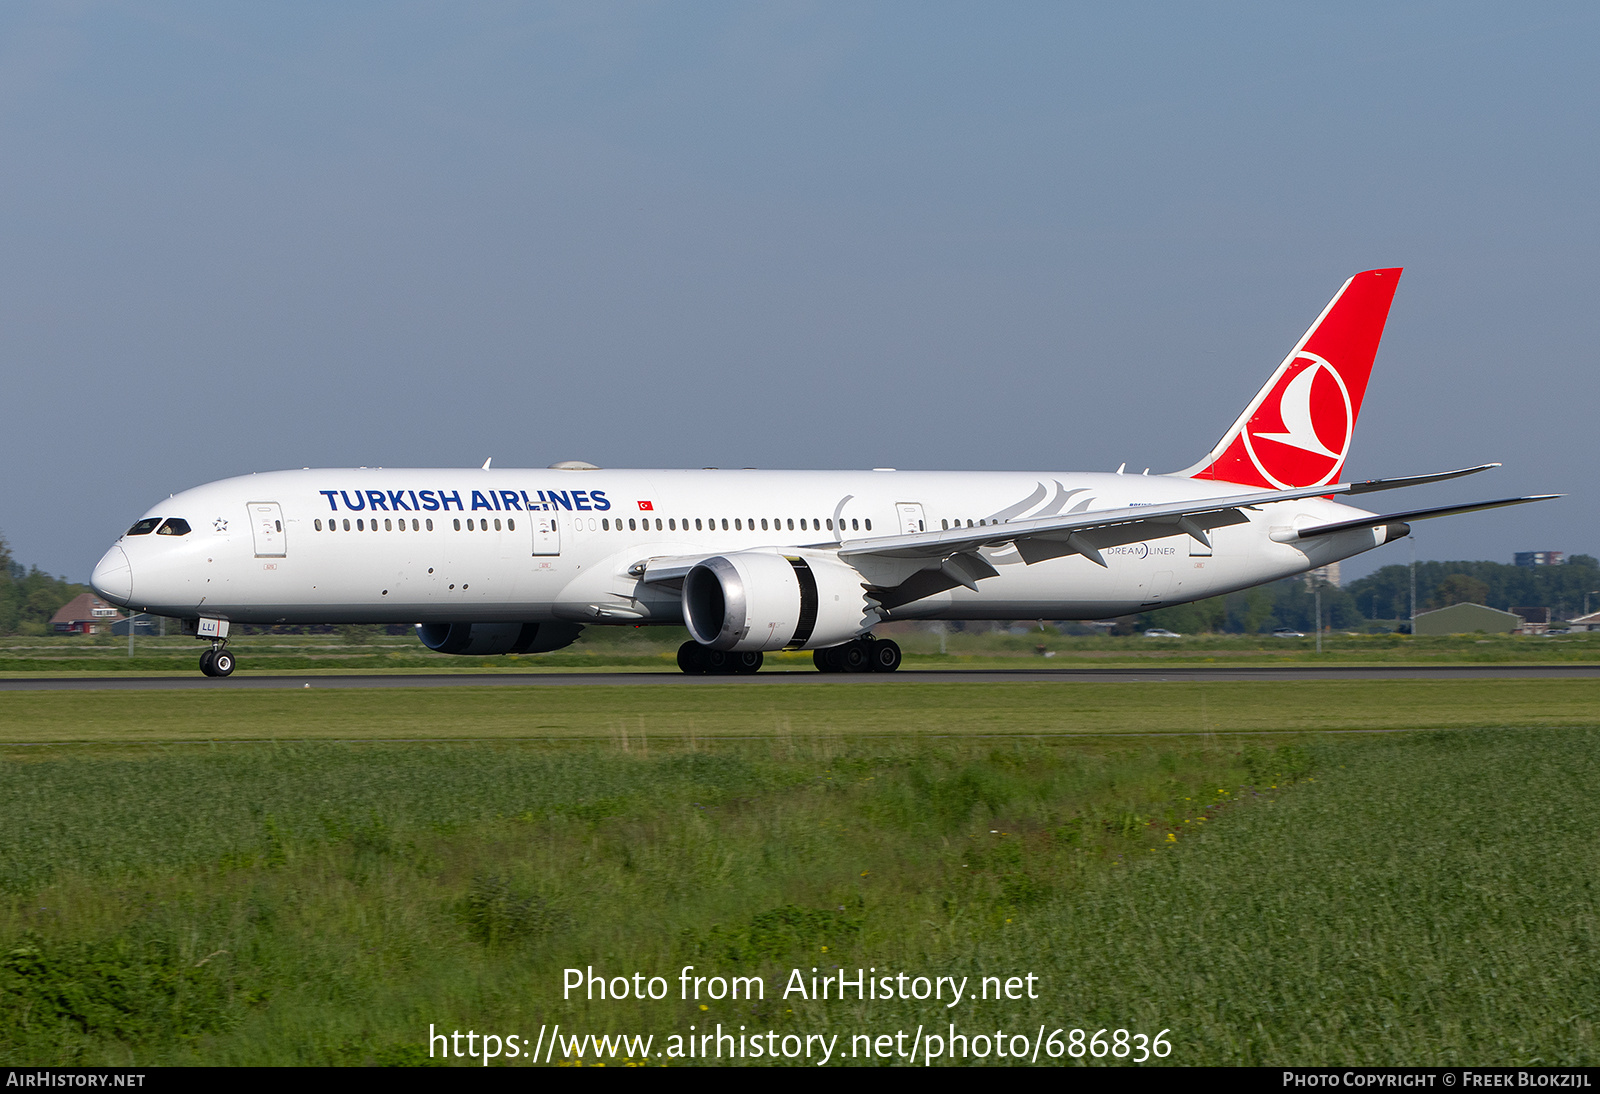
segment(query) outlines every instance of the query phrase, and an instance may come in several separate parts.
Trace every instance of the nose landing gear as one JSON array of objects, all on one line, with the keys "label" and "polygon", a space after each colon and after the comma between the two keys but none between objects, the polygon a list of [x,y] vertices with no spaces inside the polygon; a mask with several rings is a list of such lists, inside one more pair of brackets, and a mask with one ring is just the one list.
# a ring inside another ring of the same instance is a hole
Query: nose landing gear
[{"label": "nose landing gear", "polygon": [[227,677],[233,673],[235,666],[235,658],[221,642],[201,654],[199,666],[202,673],[209,677]]}]

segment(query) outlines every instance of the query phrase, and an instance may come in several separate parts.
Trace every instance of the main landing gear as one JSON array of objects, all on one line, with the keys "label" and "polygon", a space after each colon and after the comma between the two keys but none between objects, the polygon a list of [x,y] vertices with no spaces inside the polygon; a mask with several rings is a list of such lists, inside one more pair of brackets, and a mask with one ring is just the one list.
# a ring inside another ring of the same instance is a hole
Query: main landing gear
[{"label": "main landing gear", "polygon": [[756,673],[762,666],[765,657],[760,651],[744,652],[726,652],[712,649],[689,640],[680,646],[677,656],[678,665],[684,674],[714,674],[723,675]]},{"label": "main landing gear", "polygon": [[[902,654],[899,645],[891,640],[877,639],[869,635],[836,647],[814,650],[813,655],[814,665],[822,672],[894,672],[901,666]],[[677,654],[679,668],[686,674],[753,674],[762,667],[764,658],[761,652],[730,653],[711,649],[689,640],[681,645]]]},{"label": "main landing gear", "polygon": [[902,654],[899,645],[891,640],[875,638],[869,635],[838,646],[813,651],[813,660],[818,670],[825,673],[838,672],[894,672],[901,666]]},{"label": "main landing gear", "polygon": [[235,668],[235,657],[220,643],[207,650],[201,655],[199,666],[202,673],[209,677],[226,677],[232,674]]}]

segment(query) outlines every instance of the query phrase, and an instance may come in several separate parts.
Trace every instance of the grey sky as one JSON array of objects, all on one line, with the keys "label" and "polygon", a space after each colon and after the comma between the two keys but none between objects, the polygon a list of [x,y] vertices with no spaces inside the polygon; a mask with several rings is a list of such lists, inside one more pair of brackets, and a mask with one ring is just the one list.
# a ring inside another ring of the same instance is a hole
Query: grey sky
[{"label": "grey sky", "polygon": [[[572,457],[612,466],[894,467],[1176,470],[1208,448],[1347,275],[1376,266],[1406,266],[1348,467],[1353,476],[1417,473],[1498,458],[1504,471],[1383,500],[1407,507],[1524,492],[1571,492],[1569,500],[1419,525],[1422,557],[1509,559],[1514,549],[1600,550],[1592,484],[1597,396],[1597,10],[1591,5],[1255,5],[875,4],[207,4],[9,4],[0,9],[0,529],[21,559],[82,580],[112,537],[164,494],[228,474],[305,465],[541,465]],[[1347,574],[1408,557],[1401,546],[1347,564]]]}]

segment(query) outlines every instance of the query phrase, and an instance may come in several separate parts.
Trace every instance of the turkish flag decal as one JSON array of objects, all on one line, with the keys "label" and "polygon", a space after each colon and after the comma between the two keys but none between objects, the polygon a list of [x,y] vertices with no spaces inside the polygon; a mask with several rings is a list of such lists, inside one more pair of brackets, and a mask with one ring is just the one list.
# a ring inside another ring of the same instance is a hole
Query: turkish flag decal
[{"label": "turkish flag decal", "polygon": [[638,500],[638,506],[641,511],[653,511],[653,502],[646,500]]}]

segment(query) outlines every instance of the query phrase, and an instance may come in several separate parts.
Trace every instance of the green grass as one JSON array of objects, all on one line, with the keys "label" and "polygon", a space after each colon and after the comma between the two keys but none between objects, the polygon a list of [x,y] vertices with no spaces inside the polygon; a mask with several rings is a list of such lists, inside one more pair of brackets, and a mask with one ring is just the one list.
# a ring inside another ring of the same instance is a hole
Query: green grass
[{"label": "green grass", "polygon": [[1136,682],[1027,681],[936,683],[901,677],[865,683],[803,682],[526,687],[350,689],[342,688],[228,691],[0,691],[0,744],[49,742],[346,739],[450,739],[595,737],[673,740],[717,736],[1023,734],[1139,734],[1445,728],[1469,726],[1593,724],[1600,706],[1600,680],[1337,681],[1267,682],[1206,681]]},{"label": "green grass", "polygon": [[[1559,636],[1467,636],[1326,635],[1320,655],[1314,638],[1280,639],[1259,635],[1199,635],[1174,639],[1061,635],[1054,631],[998,632],[952,632],[943,637],[925,629],[883,628],[905,648],[907,668],[1093,667],[1158,663],[1248,665],[1297,664],[1564,664],[1600,661],[1600,633]],[[414,637],[377,635],[355,644],[342,636],[243,635],[231,641],[243,674],[538,672],[576,672],[627,669],[676,672],[675,651],[687,634],[680,628],[590,627],[575,646],[550,654],[467,658],[429,652]],[[136,638],[134,657],[129,657],[125,638],[51,637],[0,638],[0,674],[17,676],[84,673],[194,674],[202,646],[190,637]],[[810,654],[768,654],[769,670],[811,671]]]},{"label": "green grass", "polygon": [[[1600,1056],[1597,883],[1600,873],[1600,738],[1591,691],[1542,685],[1500,700],[1474,684],[1382,693],[1315,691],[1305,684],[610,688],[201,695],[243,724],[265,716],[255,701],[335,700],[347,726],[378,736],[420,702],[462,703],[456,721],[488,720],[497,702],[600,732],[542,741],[119,743],[94,723],[134,696],[22,696],[107,743],[0,749],[0,1058],[10,1063],[425,1063],[427,1025],[536,1036],[543,1023],[572,1032],[683,1033],[693,1023],[798,1033],[880,1034],[955,1021],[967,1030],[1168,1029],[1175,1064],[1594,1064]],[[1040,999],[966,1004],[778,999],[790,969],[839,966],[930,976],[1038,976]],[[689,963],[703,974],[765,976],[762,1001],[563,1001],[564,968],[675,977]],[[1369,721],[1398,704],[1453,731],[1334,735],[1280,731],[1309,712],[1356,703]],[[1115,740],[1107,726],[1179,729],[1202,695],[1281,723],[1277,732]],[[983,737],[983,728],[1058,725],[1072,721],[1091,736]],[[169,720],[227,715],[166,693]],[[903,707],[907,721],[884,735],[855,732]],[[15,741],[17,708],[0,705],[0,724]],[[414,716],[452,718],[444,704]]]}]

